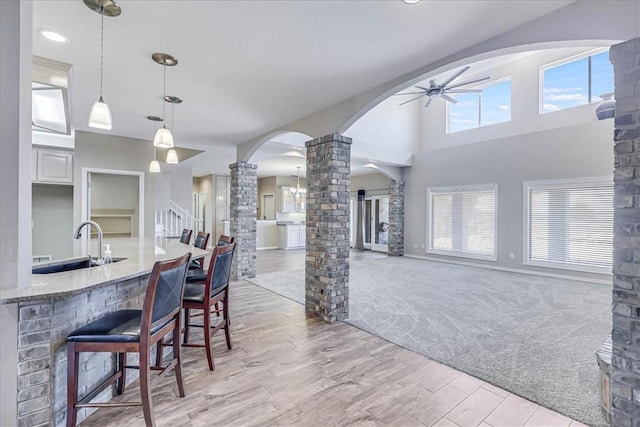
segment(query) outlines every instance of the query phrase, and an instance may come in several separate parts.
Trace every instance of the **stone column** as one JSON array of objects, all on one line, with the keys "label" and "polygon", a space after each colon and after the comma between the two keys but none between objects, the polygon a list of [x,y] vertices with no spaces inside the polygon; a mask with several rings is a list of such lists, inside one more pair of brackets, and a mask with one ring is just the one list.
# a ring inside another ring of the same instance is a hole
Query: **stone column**
[{"label": "stone column", "polygon": [[231,235],[235,237],[236,246],[232,269],[232,276],[234,280],[256,277],[256,238],[257,216],[257,165],[244,162],[237,162],[229,166],[231,171],[230,208],[230,220]]},{"label": "stone column", "polygon": [[613,289],[612,372],[611,381],[613,426],[640,426],[640,37],[611,47],[610,52],[610,59],[614,66],[615,78],[615,97],[616,101],[614,143],[615,160],[614,179],[614,253],[613,266],[614,282]]},{"label": "stone column", "polygon": [[404,256],[404,182],[399,182],[391,179],[389,186],[389,232],[388,255],[391,256]]},{"label": "stone column", "polygon": [[351,139],[338,134],[333,134],[307,141],[307,190],[306,235],[305,305],[307,314],[319,317],[329,323],[348,318],[349,245],[350,191],[350,153]]}]

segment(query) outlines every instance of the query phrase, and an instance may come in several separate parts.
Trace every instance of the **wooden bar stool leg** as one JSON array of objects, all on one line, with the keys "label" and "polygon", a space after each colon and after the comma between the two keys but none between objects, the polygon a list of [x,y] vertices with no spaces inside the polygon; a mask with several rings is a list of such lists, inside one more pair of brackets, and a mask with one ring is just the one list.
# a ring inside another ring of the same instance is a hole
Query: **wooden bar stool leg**
[{"label": "wooden bar stool leg", "polygon": [[123,394],[125,389],[126,383],[126,357],[127,353],[118,353],[118,369],[121,375],[117,383],[117,394],[119,395]]},{"label": "wooden bar stool leg", "polygon": [[140,350],[139,357],[139,373],[140,377],[139,380],[142,406],[146,427],[155,427],[155,421],[153,411],[153,406],[150,385],[150,369],[149,350],[145,344]]},{"label": "wooden bar stool leg", "polygon": [[224,328],[226,341],[228,349],[231,350],[232,346],[230,335],[230,325],[228,305],[228,289],[225,292],[225,297],[223,303],[223,310]]},{"label": "wooden bar stool leg", "polygon": [[76,425],[77,417],[77,411],[75,406],[77,402],[78,374],[78,354],[76,351],[76,345],[73,343],[68,343],[67,346],[67,427],[73,427]]},{"label": "wooden bar stool leg", "polygon": [[[180,328],[179,326],[174,329],[173,334],[173,356],[177,361],[176,365],[174,368],[180,397],[186,397],[185,388],[182,373],[182,363],[180,337]],[[178,316],[179,319],[179,313]]]},{"label": "wooden bar stool leg", "polygon": [[204,315],[203,322],[203,328],[205,345],[205,349],[209,367],[210,370],[214,371],[214,366],[211,349],[211,334],[210,330],[211,324],[211,313],[210,308],[204,310],[203,317]]},{"label": "wooden bar stool leg", "polygon": [[190,309],[186,308],[184,308],[184,331],[183,342],[184,344],[188,344],[189,336],[190,316]]}]

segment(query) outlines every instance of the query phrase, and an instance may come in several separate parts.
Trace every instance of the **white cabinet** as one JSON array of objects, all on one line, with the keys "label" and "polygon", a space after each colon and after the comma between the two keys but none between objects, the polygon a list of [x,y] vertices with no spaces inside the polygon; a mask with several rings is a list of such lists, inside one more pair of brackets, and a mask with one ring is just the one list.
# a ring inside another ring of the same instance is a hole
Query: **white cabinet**
[{"label": "white cabinet", "polygon": [[32,181],[39,183],[73,184],[73,152],[62,150],[38,148],[32,148]]},{"label": "white cabinet", "polygon": [[278,247],[281,249],[301,248],[306,246],[306,226],[297,224],[278,224]]}]

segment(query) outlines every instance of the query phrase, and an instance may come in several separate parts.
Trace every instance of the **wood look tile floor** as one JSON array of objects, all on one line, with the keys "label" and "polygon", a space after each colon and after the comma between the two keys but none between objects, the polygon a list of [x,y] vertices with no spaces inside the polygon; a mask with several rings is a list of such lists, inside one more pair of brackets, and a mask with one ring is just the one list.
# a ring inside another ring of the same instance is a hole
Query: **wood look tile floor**
[{"label": "wood look tile floor", "polygon": [[[168,374],[152,387],[157,426],[425,426],[448,427],[482,426],[487,427],[515,426],[576,427],[581,424],[477,379],[430,360],[342,322],[330,324],[305,316],[304,306],[244,281],[231,283],[231,311],[233,350],[227,350],[222,332],[213,337],[216,370],[209,372],[203,349],[188,348],[183,351],[187,397],[179,399],[173,374]],[[86,426],[133,426],[144,425],[141,407],[100,409],[80,425]],[[139,400],[139,390],[134,382],[118,400]]]}]

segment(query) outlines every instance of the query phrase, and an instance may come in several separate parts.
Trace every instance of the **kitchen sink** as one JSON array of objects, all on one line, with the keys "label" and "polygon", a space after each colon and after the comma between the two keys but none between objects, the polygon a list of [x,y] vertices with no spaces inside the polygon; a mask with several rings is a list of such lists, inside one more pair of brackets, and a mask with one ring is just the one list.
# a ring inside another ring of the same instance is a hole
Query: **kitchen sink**
[{"label": "kitchen sink", "polygon": [[[32,266],[32,274],[47,274],[70,271],[87,268],[98,266],[94,257],[90,259],[88,257],[79,259],[69,260],[53,263],[49,263],[45,265]],[[128,258],[117,257],[112,258],[113,263],[127,259]]]}]

